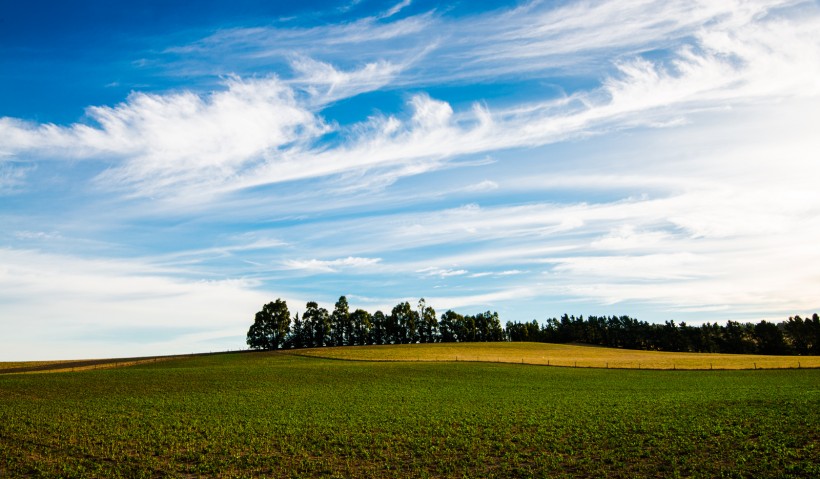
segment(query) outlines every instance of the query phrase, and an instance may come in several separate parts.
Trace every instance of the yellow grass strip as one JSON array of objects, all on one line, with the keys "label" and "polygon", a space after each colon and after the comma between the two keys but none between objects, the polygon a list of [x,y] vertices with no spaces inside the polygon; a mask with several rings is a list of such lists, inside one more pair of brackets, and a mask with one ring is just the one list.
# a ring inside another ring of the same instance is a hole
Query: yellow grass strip
[{"label": "yellow grass strip", "polygon": [[288,351],[289,354],[336,359],[376,361],[466,361],[518,363],[568,367],[642,369],[677,369],[698,370],[721,369],[761,369],[820,368],[820,356],[777,356],[643,351],[578,345],[517,342],[513,343],[502,342],[498,343],[449,343],[316,348]]},{"label": "yellow grass strip", "polygon": [[31,374],[65,372],[71,372],[124,367],[186,357],[191,357],[188,355],[183,356],[167,356],[135,358],[83,360],[43,361],[17,362],[6,362],[0,363],[0,374]]},{"label": "yellow grass strip", "polygon": [[69,360],[55,360],[51,361],[36,361],[14,362],[0,362],[0,373],[6,370],[27,367],[32,367],[49,366],[53,365],[56,366],[62,363],[72,362]]}]

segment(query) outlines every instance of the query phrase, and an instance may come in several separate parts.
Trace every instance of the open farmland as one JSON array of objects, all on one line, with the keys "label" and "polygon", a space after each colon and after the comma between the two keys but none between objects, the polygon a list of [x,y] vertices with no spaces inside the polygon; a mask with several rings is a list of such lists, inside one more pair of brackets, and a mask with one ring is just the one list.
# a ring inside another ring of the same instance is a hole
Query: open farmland
[{"label": "open farmland", "polygon": [[569,367],[647,369],[767,369],[794,368],[820,368],[820,356],[780,356],[646,351],[562,344],[515,342],[443,343],[300,349],[291,353],[307,356],[336,359],[378,361],[453,361],[518,363]]},{"label": "open farmland", "polygon": [[820,463],[820,370],[706,371],[657,371],[551,368],[492,363],[380,362],[327,360],[274,352],[193,357],[119,368],[55,374],[0,375],[0,477],[409,477],[718,477],[818,477]]}]

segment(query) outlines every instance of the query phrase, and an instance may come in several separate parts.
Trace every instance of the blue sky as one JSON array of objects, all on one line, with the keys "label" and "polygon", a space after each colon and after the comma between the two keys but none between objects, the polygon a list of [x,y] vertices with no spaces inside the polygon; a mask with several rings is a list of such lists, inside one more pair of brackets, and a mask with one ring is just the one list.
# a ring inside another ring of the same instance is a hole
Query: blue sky
[{"label": "blue sky", "polygon": [[423,298],[439,311],[498,311],[503,321],[541,320],[562,314],[627,314],[650,322],[782,319],[820,310],[820,192],[820,133],[820,4],[801,0],[514,2],[359,1],[355,2],[234,2],[101,2],[0,2],[0,340],[0,360],[120,356],[240,349],[254,314],[265,302],[282,297],[296,313],[311,299],[329,307],[344,293],[354,308],[387,310],[400,301]]}]

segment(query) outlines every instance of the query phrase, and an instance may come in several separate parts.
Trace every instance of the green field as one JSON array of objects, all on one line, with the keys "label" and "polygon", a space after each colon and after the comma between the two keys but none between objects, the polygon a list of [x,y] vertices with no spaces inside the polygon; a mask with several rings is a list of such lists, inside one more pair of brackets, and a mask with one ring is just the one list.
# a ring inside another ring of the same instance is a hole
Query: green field
[{"label": "green field", "polygon": [[820,370],[668,371],[556,368],[515,364],[470,362],[381,362],[332,360],[281,353],[244,353],[185,358],[118,368],[54,374],[0,375],[0,477],[607,477],[820,477]]}]

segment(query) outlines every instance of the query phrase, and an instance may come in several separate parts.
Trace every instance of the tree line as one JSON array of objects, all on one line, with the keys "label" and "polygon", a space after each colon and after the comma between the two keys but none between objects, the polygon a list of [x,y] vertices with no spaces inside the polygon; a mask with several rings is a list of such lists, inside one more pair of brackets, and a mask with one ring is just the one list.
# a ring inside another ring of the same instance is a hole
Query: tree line
[{"label": "tree line", "polygon": [[820,318],[816,313],[810,318],[790,317],[788,321],[775,324],[763,321],[757,324],[729,321],[724,327],[714,322],[695,327],[669,321],[663,324],[653,324],[626,316],[567,316],[548,319],[542,324],[535,320],[528,322],[508,322],[502,327],[498,313],[489,311],[473,315],[463,315],[450,310],[437,317],[436,312],[422,297],[414,308],[408,301],[398,303],[388,314],[378,310],[372,314],[362,309],[351,311],[346,296],[341,296],[331,312],[312,301],[307,303],[304,312],[291,317],[286,301],[279,299],[264,305],[256,315],[247,335],[247,345],[253,349],[267,349],[448,342],[528,341],[558,343],[580,343],[630,349],[724,353],[820,355]]},{"label": "tree line", "polygon": [[690,326],[682,322],[667,321],[663,324],[650,323],[625,316],[597,316],[579,317],[564,315],[559,319],[550,317],[543,325],[534,320],[529,323],[507,322],[505,332],[510,341],[528,341],[558,343],[578,343],[630,349],[687,352],[787,355],[820,355],[820,317],[815,313],[811,318],[791,317],[786,322],[774,323],[763,320],[756,324],[728,321],[725,326],[715,323],[706,323],[700,326]]},{"label": "tree line", "polygon": [[362,309],[357,309],[351,312],[346,297],[341,295],[331,313],[314,302],[308,302],[301,317],[297,313],[292,319],[285,301],[280,299],[267,304],[257,313],[247,335],[247,345],[254,349],[267,349],[367,345],[449,342],[502,341],[507,339],[497,313],[488,311],[474,315],[462,315],[449,310],[437,318],[435,310],[422,298],[415,308],[407,301],[397,304],[388,315],[379,310],[372,314]]}]

